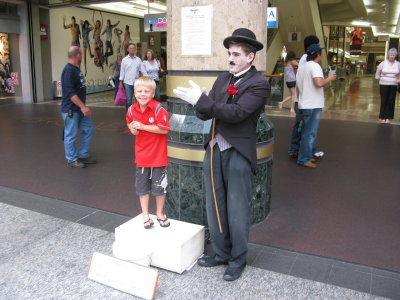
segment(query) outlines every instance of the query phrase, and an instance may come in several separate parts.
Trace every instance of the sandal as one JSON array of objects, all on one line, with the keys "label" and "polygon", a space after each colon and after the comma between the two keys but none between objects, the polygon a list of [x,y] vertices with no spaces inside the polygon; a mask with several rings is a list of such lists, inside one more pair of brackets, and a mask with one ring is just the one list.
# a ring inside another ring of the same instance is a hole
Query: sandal
[{"label": "sandal", "polygon": [[[154,222],[149,218],[148,220],[144,222],[144,227],[145,229],[149,229],[152,228],[153,224],[154,226]],[[145,224],[148,223],[147,225]]]},{"label": "sandal", "polygon": [[[167,217],[163,218],[165,219],[161,219],[157,218],[157,220],[159,223],[161,227],[169,227],[170,225],[170,223]],[[168,224],[165,224],[165,222],[167,222],[168,220]]]}]

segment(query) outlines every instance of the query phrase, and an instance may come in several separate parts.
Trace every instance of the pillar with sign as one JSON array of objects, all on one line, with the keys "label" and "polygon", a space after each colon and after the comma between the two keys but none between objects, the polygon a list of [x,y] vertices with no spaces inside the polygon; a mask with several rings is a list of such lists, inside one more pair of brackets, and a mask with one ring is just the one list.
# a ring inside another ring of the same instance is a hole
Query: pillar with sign
[{"label": "pillar with sign", "polygon": [[[202,164],[205,152],[203,145],[209,134],[211,121],[204,122],[197,118],[194,108],[177,98],[172,91],[177,86],[189,86],[188,81],[190,79],[209,91],[218,75],[228,70],[228,58],[227,51],[223,44],[224,38],[231,35],[234,30],[241,27],[246,27],[253,31],[265,47],[262,51],[258,52],[253,63],[259,71],[263,73],[266,67],[266,45],[267,31],[266,27],[267,3],[261,0],[203,1],[174,0],[167,2],[168,32],[167,36],[168,70],[167,84],[168,110],[171,116],[170,120],[171,130],[169,134],[168,152],[169,160],[168,175],[169,187],[166,204],[166,212],[171,218],[198,224],[206,224],[206,214],[204,189],[202,183]],[[263,221],[268,214],[270,207],[272,167],[273,137],[274,126],[263,113],[258,122],[257,131],[257,173],[253,181],[252,224]]]}]

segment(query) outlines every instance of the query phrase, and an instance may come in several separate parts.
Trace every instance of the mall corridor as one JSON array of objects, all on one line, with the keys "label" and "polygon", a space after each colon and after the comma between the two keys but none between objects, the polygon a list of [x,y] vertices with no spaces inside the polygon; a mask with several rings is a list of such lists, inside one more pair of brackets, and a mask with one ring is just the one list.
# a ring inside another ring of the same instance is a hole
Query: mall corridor
[{"label": "mall corridor", "polygon": [[[400,300],[400,223],[399,180],[400,126],[399,103],[397,99],[395,119],[391,124],[378,124],[377,117],[379,106],[378,84],[372,76],[353,76],[337,81],[326,89],[326,106],[320,126],[318,148],[326,153],[315,170],[300,167],[286,155],[293,119],[285,109],[280,110],[274,106],[267,107],[266,113],[275,125],[275,139],[272,188],[272,205],[270,216],[251,230],[248,264],[244,277],[232,286],[239,299],[373,299],[379,296]],[[54,298],[66,299],[70,296],[86,299],[99,298],[129,298],[123,294],[87,281],[85,272],[90,254],[95,251],[111,253],[114,228],[140,212],[139,202],[134,195],[134,166],[132,160],[132,137],[126,131],[123,109],[112,105],[112,93],[102,93],[89,95],[89,105],[92,109],[95,128],[93,154],[100,162],[83,170],[66,167],[61,139],[63,123],[59,115],[59,100],[35,104],[0,103],[0,137],[2,154],[0,160],[0,230],[1,237],[0,278],[7,278],[6,273],[11,274],[11,279],[0,283],[0,295],[17,295],[18,289],[27,291],[21,298],[45,298],[49,291]],[[218,282],[211,286],[218,276],[213,273],[196,266],[183,276],[161,271],[158,299],[173,299],[205,298],[215,295],[215,289],[227,290],[228,283]],[[220,294],[221,298],[232,296],[227,291]],[[195,277],[199,286],[193,287],[191,283]],[[55,285],[52,280],[64,278]],[[38,255],[42,258],[39,263],[35,259]]]}]

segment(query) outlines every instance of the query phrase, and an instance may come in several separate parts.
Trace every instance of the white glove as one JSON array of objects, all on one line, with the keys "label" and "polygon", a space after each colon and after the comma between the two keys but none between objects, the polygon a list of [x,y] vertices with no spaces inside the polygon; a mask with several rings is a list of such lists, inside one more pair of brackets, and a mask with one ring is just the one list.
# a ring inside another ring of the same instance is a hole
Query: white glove
[{"label": "white glove", "polygon": [[191,88],[178,87],[173,90],[173,91],[177,97],[195,106],[199,99],[202,93],[200,86],[195,83],[191,80],[189,80],[189,84],[191,85]]}]

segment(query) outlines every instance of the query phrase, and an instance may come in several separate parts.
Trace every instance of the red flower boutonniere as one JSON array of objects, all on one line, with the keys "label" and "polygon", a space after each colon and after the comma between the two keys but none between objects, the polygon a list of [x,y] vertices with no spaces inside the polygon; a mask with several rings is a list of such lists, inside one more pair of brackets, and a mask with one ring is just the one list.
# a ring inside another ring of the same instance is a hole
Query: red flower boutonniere
[{"label": "red flower boutonniere", "polygon": [[238,90],[235,85],[231,84],[230,84],[227,89],[227,91],[230,96],[234,96],[234,95],[238,94]]}]

